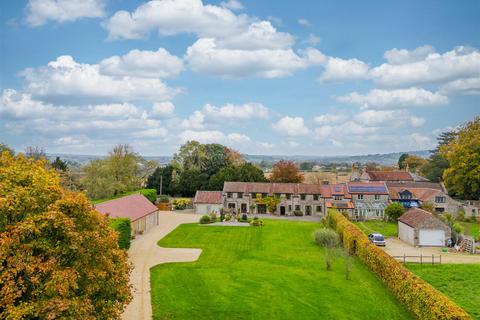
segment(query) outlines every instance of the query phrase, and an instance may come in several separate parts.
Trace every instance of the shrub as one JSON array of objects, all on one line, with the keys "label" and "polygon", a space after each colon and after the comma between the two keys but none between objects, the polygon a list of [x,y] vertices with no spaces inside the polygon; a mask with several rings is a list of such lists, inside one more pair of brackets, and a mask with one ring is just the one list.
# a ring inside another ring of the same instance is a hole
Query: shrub
[{"label": "shrub", "polygon": [[172,205],[175,210],[183,210],[187,208],[187,206],[191,204],[191,200],[189,199],[184,198],[181,198],[173,200]]},{"label": "shrub", "polygon": [[228,213],[225,215],[225,217],[224,221],[228,221],[232,220],[232,214]]},{"label": "shrub", "polygon": [[129,249],[131,241],[131,231],[132,233],[131,223],[130,219],[126,218],[113,218],[108,221],[110,222],[109,223],[110,227],[117,231],[118,235],[118,244],[121,249]]},{"label": "shrub", "polygon": [[210,215],[211,222],[215,222],[217,219],[217,215],[215,211],[211,211],[213,212],[210,212],[209,217]]},{"label": "shrub", "polygon": [[167,195],[160,195],[158,199],[159,202],[162,203],[169,203],[169,196]]},{"label": "shrub", "polygon": [[257,218],[259,217],[255,217],[250,221],[250,225],[253,226],[263,226],[263,221],[259,219]]},{"label": "shrub", "polygon": [[157,197],[156,189],[142,189],[138,191],[143,195],[150,201],[155,204]]},{"label": "shrub", "polygon": [[243,213],[245,214],[242,214],[241,221],[242,221],[246,222],[248,219],[247,214]]},{"label": "shrub", "polygon": [[299,210],[296,210],[293,212],[295,216],[303,216],[303,212]]},{"label": "shrub", "polygon": [[208,224],[212,222],[211,217],[208,215],[203,215],[200,219],[200,224]]},{"label": "shrub", "polygon": [[222,223],[225,219],[225,214],[223,209],[220,209],[220,220]]},{"label": "shrub", "polygon": [[333,248],[338,246],[340,242],[338,234],[333,230],[328,228],[322,228],[315,231],[314,234],[315,241],[318,245],[322,247]]},{"label": "shrub", "polygon": [[401,203],[397,202],[394,202],[390,204],[385,208],[385,216],[391,221],[397,222],[396,221],[400,218],[398,217],[402,216],[405,211],[405,209],[403,205]]},{"label": "shrub", "polygon": [[350,254],[356,254],[392,291],[401,302],[419,319],[447,319],[449,320],[472,319],[467,313],[443,294],[407,269],[384,251],[376,246],[368,240],[367,236],[356,226],[343,217],[339,212],[331,212],[330,214],[336,221],[336,229],[344,246]]},{"label": "shrub", "polygon": [[458,212],[457,215],[456,220],[461,222],[464,221],[465,221],[465,212],[462,210]]}]

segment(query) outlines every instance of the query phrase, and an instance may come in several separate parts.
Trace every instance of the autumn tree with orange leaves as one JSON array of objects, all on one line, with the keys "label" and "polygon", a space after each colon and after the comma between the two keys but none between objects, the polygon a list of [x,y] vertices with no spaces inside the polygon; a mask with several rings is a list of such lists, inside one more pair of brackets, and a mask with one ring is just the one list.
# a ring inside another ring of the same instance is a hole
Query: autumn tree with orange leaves
[{"label": "autumn tree with orange leaves", "polygon": [[272,182],[287,183],[301,183],[304,179],[304,175],[300,173],[297,165],[292,161],[280,160],[273,166],[271,175],[268,179]]},{"label": "autumn tree with orange leaves", "polygon": [[130,268],[125,251],[118,248],[116,232],[108,227],[106,218],[92,209],[91,205],[84,195],[67,191],[60,186],[60,180],[55,170],[46,169],[44,160],[36,160],[23,155],[13,156],[7,152],[0,154],[0,319],[119,319],[122,311],[131,298],[129,279]]}]

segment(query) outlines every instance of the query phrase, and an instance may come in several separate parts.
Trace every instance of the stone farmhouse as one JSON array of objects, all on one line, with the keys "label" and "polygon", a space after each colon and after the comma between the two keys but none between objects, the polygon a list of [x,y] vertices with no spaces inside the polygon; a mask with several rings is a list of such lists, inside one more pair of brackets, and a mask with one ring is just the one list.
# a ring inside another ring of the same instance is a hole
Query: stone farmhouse
[{"label": "stone farmhouse", "polygon": [[354,206],[354,216],[355,220],[363,220],[384,219],[384,211],[389,202],[389,192],[385,183],[386,182],[373,182],[369,183],[355,182],[350,182],[346,184],[348,192],[351,195]]},{"label": "stone farmhouse", "polygon": [[351,181],[372,182],[428,182],[428,180],[418,175],[408,171],[391,171],[365,171],[365,170],[361,172],[355,171],[355,167],[352,167]]}]

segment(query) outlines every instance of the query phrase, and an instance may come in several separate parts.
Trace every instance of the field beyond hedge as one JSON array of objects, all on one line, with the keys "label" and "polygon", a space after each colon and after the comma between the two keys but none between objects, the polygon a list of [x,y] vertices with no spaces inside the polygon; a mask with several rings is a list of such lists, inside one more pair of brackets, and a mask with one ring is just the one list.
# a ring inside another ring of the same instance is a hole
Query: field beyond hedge
[{"label": "field beyond hedge", "polygon": [[410,264],[408,268],[447,296],[455,302],[471,315],[473,319],[480,319],[480,264],[468,264],[422,265],[416,265]]},{"label": "field beyond hedge", "polygon": [[161,264],[151,269],[151,287],[153,315],[154,319],[372,319],[413,319],[410,315],[381,282],[358,259],[354,258],[350,280],[346,280],[344,274],[344,260],[340,257],[335,258],[332,271],[325,271],[324,251],[313,242],[312,233],[318,227],[318,223],[271,220],[265,220],[265,226],[261,228],[249,227],[226,227],[202,226],[195,224],[182,225],[158,243],[163,247],[174,247],[202,248],[202,254],[197,262]]}]

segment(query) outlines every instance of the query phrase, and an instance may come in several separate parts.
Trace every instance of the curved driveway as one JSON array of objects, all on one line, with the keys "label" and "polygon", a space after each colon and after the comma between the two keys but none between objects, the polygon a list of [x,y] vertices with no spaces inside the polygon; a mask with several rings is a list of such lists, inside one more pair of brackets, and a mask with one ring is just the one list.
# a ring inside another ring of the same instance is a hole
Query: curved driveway
[{"label": "curved driveway", "polygon": [[130,280],[132,287],[133,300],[127,307],[122,316],[123,320],[133,320],[152,319],[152,312],[150,290],[150,268],[161,263],[174,262],[187,262],[197,260],[201,253],[201,249],[166,248],[162,248],[157,245],[157,242],[181,224],[186,223],[198,222],[200,216],[193,214],[173,213],[164,211],[159,213],[159,225],[154,227],[144,234],[136,237],[128,251],[129,260],[134,267],[130,276]]}]

